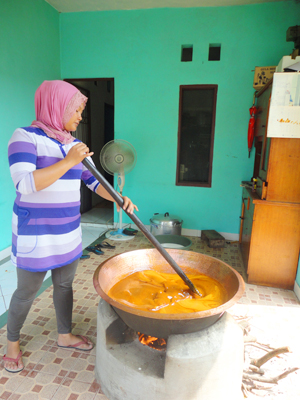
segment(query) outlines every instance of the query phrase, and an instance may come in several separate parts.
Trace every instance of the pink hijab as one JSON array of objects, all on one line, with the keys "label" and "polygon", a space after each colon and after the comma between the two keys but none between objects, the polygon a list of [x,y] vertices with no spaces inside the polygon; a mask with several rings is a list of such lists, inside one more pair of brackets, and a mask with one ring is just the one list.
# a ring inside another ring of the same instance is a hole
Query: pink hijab
[{"label": "pink hijab", "polygon": [[75,139],[70,132],[66,131],[64,127],[65,123],[67,123],[82,103],[85,105],[88,99],[74,86],[64,81],[58,80],[54,80],[52,81],[45,81],[40,85],[35,94],[35,102],[36,120],[32,122],[31,126],[40,128],[50,137],[55,139],[63,144],[71,143]]}]

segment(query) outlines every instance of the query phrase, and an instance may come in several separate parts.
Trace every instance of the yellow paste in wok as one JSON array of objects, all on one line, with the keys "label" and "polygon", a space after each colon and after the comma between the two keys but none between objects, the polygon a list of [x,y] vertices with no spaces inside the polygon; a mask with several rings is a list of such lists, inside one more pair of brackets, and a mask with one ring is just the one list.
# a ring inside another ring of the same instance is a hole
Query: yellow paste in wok
[{"label": "yellow paste in wok", "polygon": [[140,310],[171,314],[180,313],[189,313],[207,310],[220,306],[227,301],[227,293],[223,286],[217,281],[203,274],[191,275],[187,275],[202,295],[201,297],[194,294],[177,274],[162,273],[152,270],[144,270],[132,274],[122,279],[109,290],[108,295],[115,300],[121,303]]}]

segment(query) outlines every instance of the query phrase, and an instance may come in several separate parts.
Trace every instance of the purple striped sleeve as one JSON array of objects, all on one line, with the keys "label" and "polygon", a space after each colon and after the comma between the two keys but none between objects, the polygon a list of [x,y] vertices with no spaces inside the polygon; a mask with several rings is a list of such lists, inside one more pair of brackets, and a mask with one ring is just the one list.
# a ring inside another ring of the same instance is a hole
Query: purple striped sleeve
[{"label": "purple striped sleeve", "polygon": [[26,153],[36,154],[36,148],[34,144],[32,143],[25,142],[21,141],[17,141],[10,144],[8,150],[8,156],[10,156],[13,154],[21,152]]}]

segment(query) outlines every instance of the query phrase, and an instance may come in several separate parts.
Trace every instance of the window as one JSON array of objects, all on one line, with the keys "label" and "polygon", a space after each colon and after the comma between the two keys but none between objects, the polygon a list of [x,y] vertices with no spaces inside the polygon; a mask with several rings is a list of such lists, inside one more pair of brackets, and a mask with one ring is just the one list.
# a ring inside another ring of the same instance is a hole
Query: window
[{"label": "window", "polygon": [[182,45],[181,52],[181,61],[184,62],[191,62],[193,58],[193,45]]},{"label": "window", "polygon": [[209,44],[209,52],[208,61],[220,61],[221,51],[221,44]]},{"label": "window", "polygon": [[178,143],[177,162],[176,185],[183,186],[190,186],[211,187],[212,175],[213,148],[214,138],[215,119],[217,92],[217,85],[193,85],[189,86],[183,85],[180,88],[179,115]]}]

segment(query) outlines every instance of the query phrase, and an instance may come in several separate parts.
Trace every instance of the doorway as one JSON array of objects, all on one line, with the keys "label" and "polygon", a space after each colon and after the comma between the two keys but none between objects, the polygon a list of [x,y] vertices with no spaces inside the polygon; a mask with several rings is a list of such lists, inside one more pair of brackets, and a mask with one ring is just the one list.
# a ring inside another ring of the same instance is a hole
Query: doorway
[{"label": "doorway", "polygon": [[[96,167],[111,184],[114,185],[114,177],[103,170],[99,158],[102,147],[108,142],[114,139],[114,78],[96,78],[94,79],[64,79],[68,82],[74,85],[89,99],[86,107],[83,113],[83,118],[76,132],[73,133],[75,137],[85,142],[94,153],[93,158]],[[113,203],[102,198],[88,189],[82,181],[81,186],[81,222],[89,224],[104,224],[108,226],[113,225],[113,212],[114,210]]]}]

